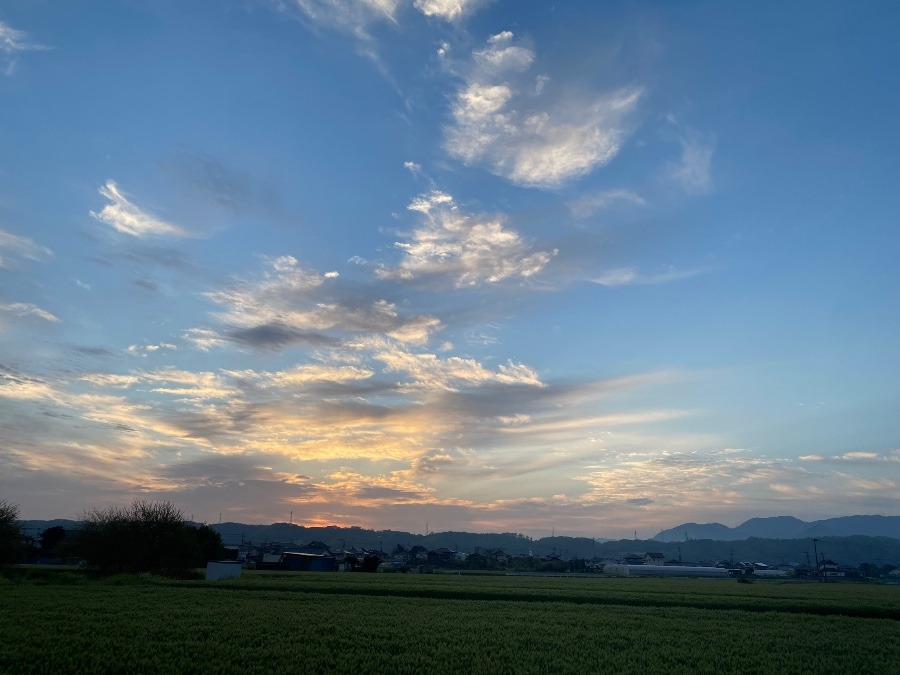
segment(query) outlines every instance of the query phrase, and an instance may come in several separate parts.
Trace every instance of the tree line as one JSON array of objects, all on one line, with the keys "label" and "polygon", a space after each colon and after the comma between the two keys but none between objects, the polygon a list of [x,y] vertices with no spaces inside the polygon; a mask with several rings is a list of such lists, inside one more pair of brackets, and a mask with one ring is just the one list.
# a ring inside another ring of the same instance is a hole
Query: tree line
[{"label": "tree line", "polygon": [[128,506],[91,510],[85,513],[77,529],[71,533],[60,527],[50,527],[42,533],[38,547],[25,536],[18,518],[19,510],[17,504],[0,499],[0,566],[19,563],[35,555],[59,559],[73,558],[102,573],[143,572],[173,576],[185,576],[208,561],[223,557],[224,551],[221,536],[207,525],[196,525],[187,521],[182,511],[170,502],[137,500]]}]

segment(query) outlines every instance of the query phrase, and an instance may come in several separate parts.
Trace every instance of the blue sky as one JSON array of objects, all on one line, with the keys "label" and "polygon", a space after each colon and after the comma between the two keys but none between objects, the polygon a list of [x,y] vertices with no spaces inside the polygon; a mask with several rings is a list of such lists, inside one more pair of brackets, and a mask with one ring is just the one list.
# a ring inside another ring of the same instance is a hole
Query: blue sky
[{"label": "blue sky", "polygon": [[84,510],[143,498],[171,500],[198,520],[277,521],[403,529],[555,532],[596,536],[645,535],[684,521],[739,523],[748,517],[787,514],[809,519],[864,513],[900,514],[898,206],[900,89],[896,80],[898,12],[890,3],[526,2],[495,0],[270,0],[126,2],[7,0],[0,16],[0,496],[18,503],[25,518],[76,517]]}]

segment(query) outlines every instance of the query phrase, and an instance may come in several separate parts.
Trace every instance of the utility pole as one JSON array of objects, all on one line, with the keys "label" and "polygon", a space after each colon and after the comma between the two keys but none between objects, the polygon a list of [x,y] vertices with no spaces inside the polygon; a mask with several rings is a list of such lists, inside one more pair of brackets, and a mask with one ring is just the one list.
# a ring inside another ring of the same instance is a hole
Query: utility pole
[{"label": "utility pole", "polygon": [[818,576],[819,570],[819,560],[817,550],[817,544],[818,540],[817,538],[813,538],[812,540],[814,545],[814,558],[816,561],[816,573]]}]

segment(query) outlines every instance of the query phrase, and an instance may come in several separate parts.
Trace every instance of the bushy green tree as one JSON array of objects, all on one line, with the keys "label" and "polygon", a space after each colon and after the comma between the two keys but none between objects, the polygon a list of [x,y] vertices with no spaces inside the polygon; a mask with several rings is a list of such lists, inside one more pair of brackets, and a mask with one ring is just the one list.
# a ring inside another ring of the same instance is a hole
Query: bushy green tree
[{"label": "bushy green tree", "polygon": [[76,536],[76,551],[91,566],[106,572],[145,572],[180,575],[195,567],[204,565],[206,561],[221,556],[222,546],[220,535],[207,526],[196,527],[187,522],[182,511],[169,502],[154,502],[138,500],[127,507],[112,507],[102,510],[94,510],[85,514]]},{"label": "bushy green tree", "polygon": [[22,530],[18,519],[19,511],[19,506],[4,499],[0,501],[0,565],[17,563],[21,559],[22,549]]}]

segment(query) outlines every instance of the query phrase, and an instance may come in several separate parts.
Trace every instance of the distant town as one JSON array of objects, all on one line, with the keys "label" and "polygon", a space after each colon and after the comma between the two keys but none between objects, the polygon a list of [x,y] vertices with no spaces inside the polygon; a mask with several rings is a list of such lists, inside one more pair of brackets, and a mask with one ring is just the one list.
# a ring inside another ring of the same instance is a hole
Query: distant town
[{"label": "distant town", "polygon": [[554,551],[541,556],[528,553],[509,553],[502,548],[484,548],[477,546],[469,553],[442,547],[431,549],[419,544],[407,548],[399,543],[390,551],[352,547],[334,550],[323,541],[304,542],[270,542],[257,544],[246,542],[238,546],[226,546],[232,560],[255,569],[263,570],[343,572],[364,571],[432,573],[437,570],[502,571],[524,573],[601,573],[622,576],[765,577],[817,578],[823,580],[880,578],[895,579],[900,584],[900,565],[865,563],[858,565],[842,564],[829,558],[821,557],[817,565],[808,559],[804,562],[782,561],[774,564],[758,561],[728,559],[694,561],[668,557],[661,551],[630,552],[622,556],[569,557]]},{"label": "distant town", "polygon": [[[691,539],[687,528],[702,534],[713,526],[689,524],[666,530],[648,540],[628,539],[612,540],[557,535],[536,539],[515,533],[429,532],[425,534],[351,527],[307,527],[291,523],[260,525],[226,522],[208,526],[220,536],[224,547],[222,560],[259,570],[346,572],[354,571],[412,573],[493,571],[517,574],[609,574],[620,576],[764,577],[830,580],[876,579],[900,583],[900,537],[846,533],[857,531],[893,533],[900,523],[899,517],[859,516],[809,523],[783,517],[750,521],[732,531],[739,534],[744,525],[764,534],[768,526],[783,533],[788,526],[802,532],[833,532],[842,534],[788,538],[751,536],[744,539]],[[32,542],[31,562],[50,562],[63,551],[66,538],[78,528],[78,522],[69,520],[21,521],[25,532]]]}]

